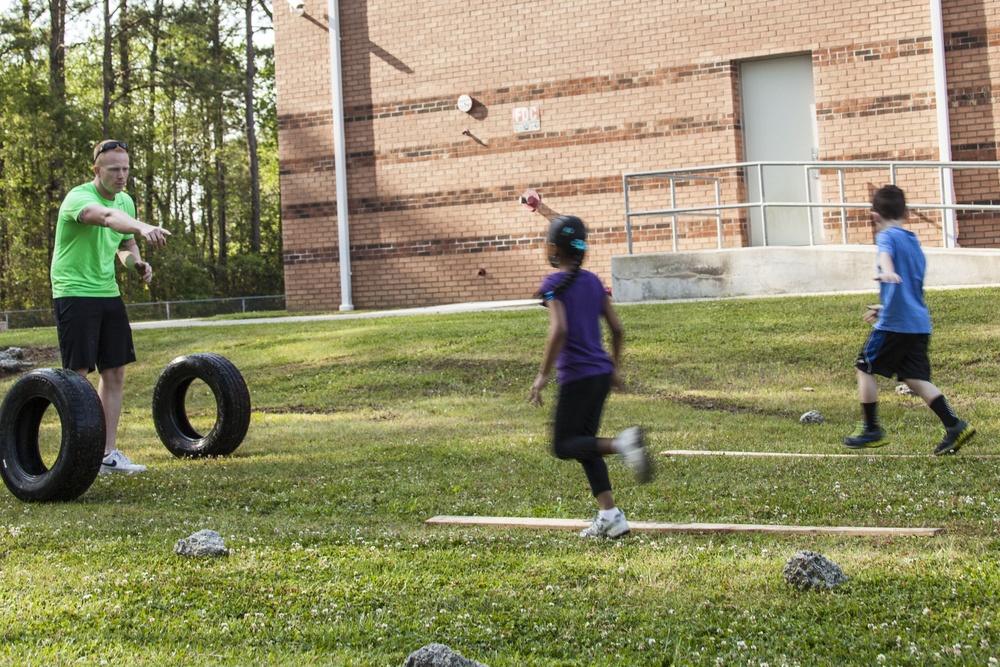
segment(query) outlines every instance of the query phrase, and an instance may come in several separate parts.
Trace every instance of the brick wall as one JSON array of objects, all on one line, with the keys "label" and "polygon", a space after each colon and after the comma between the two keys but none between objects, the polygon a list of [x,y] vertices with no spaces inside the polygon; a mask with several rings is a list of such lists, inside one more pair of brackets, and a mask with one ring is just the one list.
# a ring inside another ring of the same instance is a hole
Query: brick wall
[{"label": "brick wall", "polygon": [[[670,4],[606,2],[543,3],[503,0],[376,3],[372,0],[340,0],[353,303],[360,309],[530,297],[547,270],[542,240],[550,216],[572,212],[587,221],[593,235],[586,265],[610,283],[610,256],[627,252],[621,173],[743,161],[738,74],[741,60],[805,53],[812,55],[821,159],[938,159],[929,13],[926,0],[908,0],[876,6],[860,1],[744,2],[742,7],[719,0],[678,0]],[[286,298],[290,310],[337,309],[341,304],[326,2],[306,0],[304,17],[279,4],[274,11]],[[1000,70],[998,2],[962,0],[945,4],[954,160],[996,160],[995,73]],[[671,219],[639,218],[632,221],[635,252],[669,252],[676,243]],[[718,247],[716,216],[679,219],[676,242],[680,251]],[[992,201],[997,185],[995,171],[955,175],[959,200]],[[998,225],[990,215],[961,219],[961,242],[968,245],[996,245]],[[724,248],[747,245],[746,215],[729,211],[721,222]],[[518,134],[513,128],[512,109],[527,106],[540,109],[540,131]],[[936,184],[925,174],[906,174],[899,182],[913,199],[928,189],[936,202]],[[854,174],[849,181],[849,197],[866,201],[878,175]],[[940,245],[940,223],[925,215],[914,226],[927,244]],[[543,196],[541,211],[532,214],[518,204],[518,195],[531,187]],[[866,216],[854,216],[849,224],[851,241],[871,242]],[[651,183],[636,194],[639,202],[664,204],[664,186]],[[841,243],[839,216],[824,215],[827,242]],[[726,197],[739,197],[743,183],[729,174],[722,179]],[[682,186],[679,198],[705,199],[703,183]],[[477,101],[470,113],[459,111],[454,103],[464,93]]]}]

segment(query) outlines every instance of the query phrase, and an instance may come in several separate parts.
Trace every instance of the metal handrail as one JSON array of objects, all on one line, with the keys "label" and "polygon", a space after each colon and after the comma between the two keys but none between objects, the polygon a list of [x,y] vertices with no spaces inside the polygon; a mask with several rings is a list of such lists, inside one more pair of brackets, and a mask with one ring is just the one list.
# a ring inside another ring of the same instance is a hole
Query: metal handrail
[{"label": "metal handrail", "polygon": [[[896,184],[899,170],[938,170],[941,198],[940,202],[909,202],[910,209],[941,210],[945,212],[943,228],[943,244],[947,247],[955,236],[953,215],[958,211],[1000,211],[1000,205],[945,203],[946,179],[950,179],[954,170],[976,170],[993,169],[1000,172],[1000,161],[959,162],[909,161],[773,161],[769,162],[743,162],[697,167],[644,172],[623,172],[623,189],[625,202],[626,232],[629,254],[633,254],[632,217],[672,216],[673,250],[677,251],[677,221],[679,216],[697,214],[714,210],[717,221],[717,243],[719,248],[723,248],[722,227],[722,211],[736,209],[758,209],[764,221],[768,208],[806,208],[809,212],[809,245],[816,245],[813,234],[812,213],[814,209],[839,208],[843,242],[848,243],[847,209],[868,209],[871,202],[846,202],[844,175],[847,170],[887,169],[889,173],[889,183]],[[763,173],[764,167],[802,167],[806,185],[806,201],[800,202],[766,201]],[[670,207],[640,211],[631,211],[629,192],[630,181],[649,178],[668,179],[670,184]],[[756,170],[758,201],[729,204],[721,204],[721,178],[713,176],[699,176],[704,172],[734,171],[746,181],[747,170]],[[715,205],[676,207],[676,181],[688,181],[714,182],[716,201]],[[837,171],[839,200],[812,202],[810,180],[815,172]],[[767,224],[762,224],[762,244],[767,247]]]}]

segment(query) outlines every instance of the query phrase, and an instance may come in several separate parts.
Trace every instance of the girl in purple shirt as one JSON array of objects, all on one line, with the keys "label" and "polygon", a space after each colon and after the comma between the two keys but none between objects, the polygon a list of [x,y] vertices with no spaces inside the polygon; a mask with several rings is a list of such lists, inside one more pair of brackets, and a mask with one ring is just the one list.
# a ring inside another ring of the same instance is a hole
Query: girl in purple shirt
[{"label": "girl in purple shirt", "polygon": [[[552,221],[547,236],[547,250],[550,264],[560,270],[545,278],[538,293],[549,312],[549,330],[539,373],[530,390],[529,402],[537,406],[543,403],[541,393],[548,381],[552,366],[556,366],[559,389],[553,428],[553,452],[559,459],[577,459],[582,465],[599,508],[598,515],[590,526],[581,532],[581,537],[618,538],[630,532],[625,514],[615,506],[605,456],[617,454],[631,467],[640,482],[652,480],[652,465],[644,447],[642,429],[636,425],[611,438],[596,438],[605,401],[611,388],[625,389],[617,373],[623,339],[623,329],[602,282],[596,275],[581,268],[587,247],[585,225],[576,216],[559,216]],[[608,354],[602,345],[601,318],[606,321],[612,335],[612,355]]]}]

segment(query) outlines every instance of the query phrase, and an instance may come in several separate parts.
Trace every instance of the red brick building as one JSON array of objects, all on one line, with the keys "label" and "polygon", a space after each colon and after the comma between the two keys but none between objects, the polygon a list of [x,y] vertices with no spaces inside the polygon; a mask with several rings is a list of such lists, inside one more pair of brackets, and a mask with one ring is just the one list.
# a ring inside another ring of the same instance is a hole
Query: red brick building
[{"label": "red brick building", "polygon": [[[581,216],[591,228],[593,241],[587,265],[610,282],[610,256],[627,252],[622,173],[767,160],[769,148],[781,145],[782,109],[755,111],[773,126],[753,134],[760,147],[752,149],[747,109],[753,95],[773,104],[788,87],[806,95],[812,159],[937,161],[940,156],[932,2],[916,0],[877,4],[855,0],[676,0],[672,2],[540,2],[509,0],[391,2],[339,0],[346,161],[353,307],[376,308],[529,297],[548,268],[541,248],[548,216],[569,213]],[[286,298],[290,310],[316,310],[342,307],[327,0],[304,0],[301,16],[282,3],[274,10]],[[997,160],[996,92],[1000,77],[1000,0],[944,0],[941,14],[952,160]],[[675,246],[669,223],[660,218],[633,219],[635,252],[668,252]],[[957,201],[991,202],[998,185],[995,171],[955,173]],[[679,251],[717,247],[716,220],[692,218],[677,229]],[[960,221],[961,245],[995,246],[1000,235],[988,216]],[[744,213],[730,212],[723,225],[724,247],[754,244],[752,223]],[[881,175],[860,173],[848,178],[849,200],[862,202]],[[915,222],[926,244],[941,245],[941,227],[931,216]],[[518,197],[529,188],[541,193],[542,207],[534,214],[519,204]],[[663,202],[663,184],[636,193],[638,206]],[[938,187],[931,173],[901,184],[910,193]],[[826,211],[819,242],[843,243]],[[726,193],[745,194],[750,184],[730,175],[723,178]],[[796,62],[806,84],[785,83],[782,66]],[[855,218],[850,239],[865,241],[867,226]],[[474,100],[468,112],[457,107],[463,94]],[[759,75],[764,87],[747,82]]]}]

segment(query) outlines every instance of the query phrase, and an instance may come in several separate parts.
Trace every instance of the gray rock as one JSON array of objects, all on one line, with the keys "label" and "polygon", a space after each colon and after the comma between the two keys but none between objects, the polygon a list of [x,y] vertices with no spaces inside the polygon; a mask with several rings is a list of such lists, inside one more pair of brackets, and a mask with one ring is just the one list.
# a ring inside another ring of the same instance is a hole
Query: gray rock
[{"label": "gray rock", "polygon": [[7,372],[18,372],[27,370],[35,364],[24,360],[24,353],[21,348],[11,347],[5,350],[0,350],[0,371]]},{"label": "gray rock", "polygon": [[848,578],[837,564],[830,561],[820,554],[807,550],[800,550],[786,562],[783,572],[786,582],[797,588],[805,590],[813,589],[820,590],[830,590],[843,583],[847,582]]},{"label": "gray rock", "polygon": [[404,663],[403,667],[489,667],[482,663],[468,659],[453,651],[449,647],[442,644],[434,643],[425,646],[411,653]]},{"label": "gray rock", "polygon": [[803,414],[800,418],[800,423],[804,424],[808,424],[819,423],[823,421],[823,418],[820,412],[815,410],[811,410]]},{"label": "gray rock", "polygon": [[202,530],[188,537],[177,541],[174,548],[176,554],[189,557],[227,556],[229,552],[220,534],[212,530]]},{"label": "gray rock", "polygon": [[0,358],[0,370],[11,372],[26,370],[35,365],[31,362]]}]

